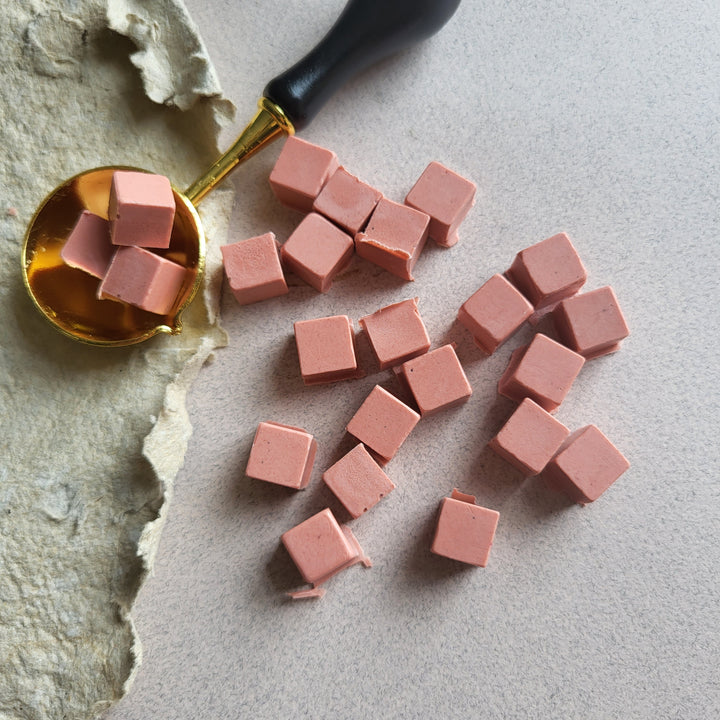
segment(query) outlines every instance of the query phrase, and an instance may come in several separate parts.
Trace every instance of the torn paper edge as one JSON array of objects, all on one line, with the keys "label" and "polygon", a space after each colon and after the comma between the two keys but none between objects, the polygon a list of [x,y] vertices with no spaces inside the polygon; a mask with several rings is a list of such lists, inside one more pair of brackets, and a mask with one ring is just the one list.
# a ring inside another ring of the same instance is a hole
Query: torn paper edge
[{"label": "torn paper edge", "polygon": [[[186,111],[199,100],[211,100],[215,142],[221,128],[235,115],[234,105],[223,97],[219,82],[198,30],[181,0],[165,0],[168,9],[159,19],[149,18],[144,8],[131,0],[107,0],[106,19],[110,29],[132,40],[139,49],[129,57],[140,72],[145,93],[151,100]],[[210,263],[218,248],[208,248],[207,267],[202,293],[194,302],[202,302],[209,328],[192,357],[185,363],[175,380],[166,387],[163,407],[152,430],[143,441],[143,454],[150,464],[161,487],[162,501],[157,517],[145,525],[138,541],[137,555],[142,561],[142,572],[135,595],[119,607],[120,618],[129,625],[133,637],[132,666],[123,686],[121,697],[129,693],[142,661],[142,645],[131,614],[140,589],[151,572],[173,491],[174,480],[182,466],[192,430],[185,404],[187,393],[202,367],[214,350],[227,344],[227,335],[218,322],[220,291],[222,278],[219,261]],[[216,192],[213,199],[206,202],[206,207],[215,205],[215,217],[229,217],[234,193],[226,188]],[[167,437],[173,437],[173,448],[168,447]],[[167,43],[169,34],[174,35],[176,42]],[[217,234],[228,229],[217,227]],[[223,203],[227,212],[221,213]]]},{"label": "torn paper edge", "polygon": [[[143,444],[143,455],[149,462],[161,486],[162,503],[155,519],[145,525],[138,541],[137,554],[142,560],[142,575],[137,585],[138,593],[152,570],[162,531],[168,514],[168,510],[172,497],[175,477],[182,467],[192,430],[185,404],[187,393],[202,367],[214,350],[227,344],[227,336],[219,325],[214,324],[210,333],[204,336],[196,352],[185,364],[176,379],[167,386],[163,406],[153,430],[145,437]],[[130,672],[123,685],[122,697],[129,692],[142,662],[142,645],[132,617],[132,609],[137,596],[137,592],[128,605],[119,607],[122,621],[129,623],[133,638],[132,654],[133,662]],[[173,447],[168,447],[167,437],[173,437]]]},{"label": "torn paper edge", "polygon": [[[200,97],[213,99],[217,125],[216,132],[233,119],[235,114],[234,104],[223,97],[218,77],[196,25],[190,16],[182,0],[165,0],[165,13],[150,17],[141,0],[108,0],[106,11],[107,24],[110,29],[130,39],[138,49],[130,55],[130,60],[140,73],[146,95],[154,102],[175,107],[183,111],[189,110]],[[174,42],[166,42],[170,35],[174,36]]]}]

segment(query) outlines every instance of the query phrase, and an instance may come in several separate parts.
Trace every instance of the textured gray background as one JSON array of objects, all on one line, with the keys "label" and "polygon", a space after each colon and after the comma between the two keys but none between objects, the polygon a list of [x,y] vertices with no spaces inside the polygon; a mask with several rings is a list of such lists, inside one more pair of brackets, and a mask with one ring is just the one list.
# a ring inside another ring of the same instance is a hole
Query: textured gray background
[{"label": "textured gray background", "polygon": [[[250,717],[710,718],[720,716],[720,691],[717,681],[719,607],[718,376],[718,218],[720,15],[712,1],[577,2],[518,0],[467,1],[439,36],[361,76],[333,100],[303,136],[335,150],[348,169],[400,201],[427,162],[435,158],[478,182],[478,201],[452,250],[429,247],[416,268],[416,283],[405,284],[357,259],[326,296],[296,282],[288,296],[242,309],[226,291],[222,317],[231,342],[201,374],[188,403],[195,431],[158,552],[155,573],[140,594],[135,614],[146,657],[130,695],[106,717],[119,719]],[[486,360],[454,321],[457,308],[492,273],[506,269],[517,251],[561,229],[570,233],[591,275],[586,288],[613,284],[633,332],[619,353],[588,364],[557,416],[572,429],[593,421],[622,449],[633,466],[605,496],[589,507],[571,506],[534,479],[524,480],[484,447],[514,407],[496,394],[495,385],[512,349],[531,334],[527,330]],[[393,301],[416,295],[434,344],[454,340],[475,393],[467,405],[422,421],[387,470],[398,489],[352,527],[375,566],[351,569],[331,581],[323,601],[287,602],[282,593],[301,584],[279,542],[279,534],[324,506],[339,508],[319,479],[323,470],[351,446],[342,427],[375,382],[395,388],[390,372],[332,386],[302,387],[292,339],[292,321],[339,312],[357,318]],[[272,2],[189,1],[228,95],[239,107],[238,127],[251,113],[265,83],[316,43],[342,7],[343,1]],[[244,478],[243,471],[256,423],[268,419],[299,425],[316,435],[320,448],[311,486],[299,494]],[[428,553],[437,504],[455,485],[501,513],[495,546],[485,570],[464,567]],[[266,183],[278,146],[236,173],[238,196],[231,240],[273,230],[284,241],[300,217],[277,205]]]}]

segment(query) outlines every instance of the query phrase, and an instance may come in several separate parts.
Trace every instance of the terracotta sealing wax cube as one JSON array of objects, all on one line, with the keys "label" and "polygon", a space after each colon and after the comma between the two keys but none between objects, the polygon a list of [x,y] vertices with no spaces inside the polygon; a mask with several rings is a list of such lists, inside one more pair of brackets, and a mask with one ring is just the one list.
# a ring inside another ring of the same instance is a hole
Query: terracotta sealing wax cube
[{"label": "terracotta sealing wax cube", "polygon": [[565,442],[543,471],[543,477],[550,488],[565,493],[574,501],[581,504],[593,502],[613,484],[629,467],[629,462],[603,433],[595,425],[589,425],[573,433]]},{"label": "terracotta sealing wax cube", "polygon": [[316,586],[322,584],[332,576],[358,562],[363,562],[367,567],[371,564],[352,533],[346,526],[339,524],[330,510],[326,508],[281,535],[281,540],[297,567],[305,581]]},{"label": "terracotta sealing wax cube", "polygon": [[348,265],[354,252],[354,239],[317,213],[311,213],[304,218],[290,236],[281,249],[281,258],[286,268],[293,272],[304,281],[320,292],[328,292],[336,275]]},{"label": "terracotta sealing wax cube", "polygon": [[117,171],[113,173],[108,212],[112,243],[116,245],[131,245],[149,248],[169,248],[176,207],[173,191],[169,181],[165,176],[132,171]]},{"label": "terracotta sealing wax cube", "polygon": [[352,321],[346,316],[332,316],[330,317],[299,321],[293,325],[301,372],[304,383],[309,385],[313,384],[328,383],[361,376],[356,359]]},{"label": "terracotta sealing wax cube", "polygon": [[413,281],[412,271],[427,240],[429,221],[428,215],[407,206],[382,198],[378,203],[368,222],[366,229],[355,236],[356,251],[358,255],[374,263],[404,280]]},{"label": "terracotta sealing wax cube", "polygon": [[423,416],[430,415],[443,409],[458,405],[466,401],[472,394],[472,390],[452,345],[446,345],[407,361],[401,366],[400,373],[410,389]]},{"label": "terracotta sealing wax cube", "polygon": [[524,399],[500,431],[489,443],[489,447],[506,460],[526,476],[535,476],[543,470],[569,434],[569,429],[553,417],[530,399]]},{"label": "terracotta sealing wax cube", "polygon": [[553,319],[558,334],[563,343],[589,360],[618,350],[622,340],[629,335],[629,330],[612,287],[606,286],[595,290],[577,295],[562,301],[553,311]]},{"label": "terracotta sealing wax cube", "polygon": [[552,305],[567,297],[574,295],[580,289],[587,279],[587,273],[577,253],[568,236],[564,233],[559,233],[525,249],[518,253],[510,268],[505,272],[508,278],[538,310]]},{"label": "terracotta sealing wax cube", "polygon": [[347,431],[373,451],[384,461],[390,461],[420,419],[420,415],[399,400],[380,386],[376,385],[347,425]]},{"label": "terracotta sealing wax cube", "polygon": [[312,143],[303,140],[293,135],[287,138],[269,178],[270,185],[276,196],[284,205],[305,213],[311,212],[313,203],[327,181],[340,165],[335,153]]},{"label": "terracotta sealing wax cube", "polygon": [[221,246],[221,250],[225,272],[233,295],[240,304],[249,304],[289,293],[280,262],[277,243],[273,233],[266,234]]},{"label": "terracotta sealing wax cube", "polygon": [[323,474],[323,480],[338,498],[348,511],[352,517],[356,518],[366,512],[394,489],[394,485],[385,473],[378,465],[362,444],[358,444],[355,448],[342,457]]},{"label": "terracotta sealing wax cube", "polygon": [[431,551],[436,554],[465,563],[481,567],[486,567],[499,518],[499,512],[477,505],[475,497],[454,490],[451,496],[442,501]]},{"label": "terracotta sealing wax cube", "polygon": [[458,312],[458,321],[471,332],[477,346],[487,354],[491,354],[516,331],[533,314],[533,306],[503,275],[495,274],[461,306]]},{"label": "terracotta sealing wax cube", "polygon": [[382,193],[363,182],[340,167],[329,179],[315,200],[313,210],[331,220],[353,236],[363,228],[381,197]]},{"label": "terracotta sealing wax cube", "polygon": [[439,246],[450,247],[458,242],[458,227],[474,203],[476,188],[475,184],[445,167],[438,162],[431,162],[424,171],[404,200],[407,205],[423,212],[430,216],[429,235]]},{"label": "terracotta sealing wax cube", "polygon": [[500,394],[518,402],[527,397],[532,399],[549,412],[554,412],[560,405],[566,396],[585,361],[582,356],[538,332],[529,345],[515,350],[512,354],[508,365],[498,384],[498,390]]},{"label": "terracotta sealing wax cube", "polygon": [[309,481],[318,445],[312,435],[301,429],[273,422],[262,422],[258,425],[251,449],[245,474],[252,478],[296,489],[304,489]]},{"label": "terracotta sealing wax cube", "polygon": [[139,247],[127,246],[117,249],[98,290],[98,298],[118,300],[152,313],[165,314],[169,312],[175,303],[186,276],[186,268]]},{"label": "terracotta sealing wax cube", "polygon": [[81,270],[99,279],[103,278],[117,248],[111,243],[110,238],[109,221],[86,210],[81,213],[77,222],[63,246],[60,253],[63,260],[67,265]]},{"label": "terracotta sealing wax cube", "polygon": [[417,307],[417,297],[390,305],[360,319],[360,324],[370,343],[381,369],[392,367],[426,352],[430,346],[430,339]]}]

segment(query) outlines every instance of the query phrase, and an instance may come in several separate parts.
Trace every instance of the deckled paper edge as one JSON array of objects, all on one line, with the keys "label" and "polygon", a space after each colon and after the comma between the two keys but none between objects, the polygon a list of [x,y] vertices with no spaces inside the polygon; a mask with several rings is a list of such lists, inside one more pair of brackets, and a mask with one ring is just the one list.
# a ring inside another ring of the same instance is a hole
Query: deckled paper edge
[{"label": "deckled paper edge", "polygon": [[[151,572],[173,493],[174,480],[182,466],[192,430],[185,404],[187,393],[202,367],[214,350],[227,344],[227,334],[215,323],[210,334],[204,337],[197,351],[186,363],[176,379],[167,386],[163,406],[153,430],[145,437],[143,444],[143,456],[148,460],[162,486],[162,502],[156,519],[146,524],[138,541],[137,554],[143,562],[143,573],[137,586],[138,592]],[[142,644],[131,614],[137,594],[128,605],[119,607],[122,620],[130,626],[133,638],[132,654],[133,662],[130,672],[123,685],[122,697],[129,692],[142,662]],[[173,439],[172,444],[167,443],[168,436]]]},{"label": "deckled paper edge", "polygon": [[[152,569],[172,495],[174,481],[183,464],[192,429],[185,405],[187,393],[202,367],[216,349],[227,345],[228,338],[218,321],[222,275],[219,251],[216,247],[208,247],[201,299],[210,328],[203,336],[197,350],[185,364],[175,380],[166,387],[163,407],[153,428],[143,441],[143,455],[149,462],[161,486],[162,502],[156,518],[145,525],[138,541],[137,555],[142,561],[143,571],[134,597],[119,607],[120,616],[130,627],[133,638],[133,664],[123,686],[122,697],[129,693],[142,661],[142,646],[132,615],[132,609],[141,588]],[[182,58],[174,56],[165,44],[157,41],[161,35],[157,23],[150,25],[140,16],[128,10],[133,0],[107,0],[106,17],[109,28],[133,41],[139,49],[129,57],[131,62],[139,69],[146,95],[155,102],[176,107],[184,112],[200,100],[210,100],[212,104],[215,136],[235,115],[235,106],[222,96],[220,84],[198,29],[181,0],[168,0],[169,11],[160,21],[182,32],[183,40]],[[226,214],[214,215],[228,217],[234,196],[230,189],[218,190],[205,207],[225,205]],[[176,72],[181,60],[188,62],[189,69],[185,74]],[[217,229],[211,236],[227,231],[227,227]]]},{"label": "deckled paper edge", "polygon": [[[167,0],[167,14],[149,21],[132,9],[136,0],[108,0],[106,12],[108,28],[131,39],[138,49],[130,55],[130,60],[140,72],[145,92],[150,99],[159,104],[174,106],[183,111],[189,110],[200,97],[213,98],[218,130],[227,122],[233,119],[235,112],[234,104],[223,97],[219,81],[197,27],[181,0]],[[181,41],[171,46],[158,41],[170,27],[181,34]]]}]

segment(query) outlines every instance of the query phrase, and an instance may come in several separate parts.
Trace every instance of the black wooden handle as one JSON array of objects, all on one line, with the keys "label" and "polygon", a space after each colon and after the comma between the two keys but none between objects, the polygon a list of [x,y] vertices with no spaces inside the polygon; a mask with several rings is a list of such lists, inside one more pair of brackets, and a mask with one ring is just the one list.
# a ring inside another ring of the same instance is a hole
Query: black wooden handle
[{"label": "black wooden handle", "polygon": [[264,91],[264,96],[279,106],[291,120],[296,130],[306,126],[335,91],[349,79],[371,65],[395,52],[408,47],[436,33],[449,19],[458,7],[460,0],[349,0],[338,20],[328,33],[313,50],[292,67],[269,82]]}]

